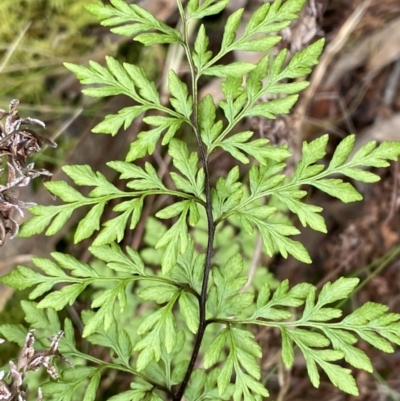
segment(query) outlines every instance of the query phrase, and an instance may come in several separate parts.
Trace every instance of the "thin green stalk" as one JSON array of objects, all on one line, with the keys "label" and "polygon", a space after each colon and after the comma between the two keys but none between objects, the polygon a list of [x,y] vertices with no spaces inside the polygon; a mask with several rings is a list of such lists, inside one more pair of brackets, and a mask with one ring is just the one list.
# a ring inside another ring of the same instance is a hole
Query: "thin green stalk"
[{"label": "thin green stalk", "polygon": [[[365,272],[370,270],[373,266],[379,263],[378,267],[364,280],[353,290],[352,296],[359,292],[367,284],[375,277],[385,268],[387,267],[389,263],[393,261],[400,253],[400,246],[397,246],[384,255],[380,258],[362,269],[357,271],[354,277],[357,277],[361,275]],[[342,307],[347,300],[343,300],[336,305],[337,309],[338,308]]]},{"label": "thin green stalk", "polygon": [[125,366],[114,363],[106,363],[101,360],[94,357],[78,351],[68,353],[70,355],[85,359],[85,360],[89,361],[98,365],[103,369],[112,369],[121,371],[132,374],[132,375],[140,378],[146,382],[150,384],[156,388],[168,394],[168,395],[172,395],[171,390],[140,372],[133,369],[129,366]]}]

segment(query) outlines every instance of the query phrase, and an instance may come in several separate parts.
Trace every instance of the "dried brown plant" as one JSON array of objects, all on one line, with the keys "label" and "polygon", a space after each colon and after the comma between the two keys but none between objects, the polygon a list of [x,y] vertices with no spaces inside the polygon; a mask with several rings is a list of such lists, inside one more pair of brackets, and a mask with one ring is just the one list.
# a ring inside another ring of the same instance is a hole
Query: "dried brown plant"
[{"label": "dried brown plant", "polygon": [[[9,232],[11,240],[17,235],[19,227],[18,223],[13,216],[17,213],[23,217],[23,209],[35,204],[19,200],[17,188],[27,186],[32,179],[42,175],[45,179],[50,179],[52,175],[47,169],[34,169],[34,163],[27,163],[27,159],[35,153],[41,151],[44,146],[57,147],[56,143],[41,136],[31,129],[23,127],[29,125],[38,125],[45,128],[45,124],[40,120],[28,117],[26,118],[20,118],[18,111],[19,100],[14,99],[10,103],[8,112],[2,109],[0,109],[0,164],[8,166],[0,170],[0,182],[5,171],[7,170],[7,182],[0,186],[0,247],[4,244],[6,236]],[[4,125],[1,122],[5,118]]]},{"label": "dried brown plant", "polygon": [[[34,333],[35,330],[30,330],[26,337],[25,343],[20,352],[17,364],[12,361],[9,362],[10,370],[8,375],[9,379],[8,381],[3,380],[4,376],[4,371],[0,371],[0,401],[25,401],[25,391],[23,387],[23,382],[28,371],[36,371],[42,367],[44,367],[53,379],[57,379],[58,375],[54,365],[50,362],[53,356],[59,357],[73,368],[73,366],[58,350],[59,342],[65,332],[61,331],[53,338],[48,338],[51,344],[48,350],[34,350],[34,344],[35,340]],[[37,400],[42,401],[42,393],[39,387]],[[0,338],[0,343],[5,341]]]}]

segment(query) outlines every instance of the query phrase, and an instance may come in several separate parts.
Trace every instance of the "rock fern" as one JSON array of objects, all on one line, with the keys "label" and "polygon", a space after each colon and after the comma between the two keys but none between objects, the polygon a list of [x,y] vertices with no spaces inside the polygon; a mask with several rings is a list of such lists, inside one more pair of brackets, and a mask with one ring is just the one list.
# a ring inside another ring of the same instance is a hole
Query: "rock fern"
[{"label": "rock fern", "polygon": [[[286,279],[273,289],[267,281],[255,288],[247,286],[245,252],[230,254],[227,245],[229,227],[234,227],[255,246],[254,233],[259,232],[267,255],[292,256],[301,262],[312,263],[307,249],[293,237],[300,232],[289,220],[277,219],[277,204],[285,206],[302,224],[320,232],[327,232],[321,209],[305,202],[308,188],[313,187],[345,202],[360,201],[362,197],[349,181],[376,182],[380,178],[367,168],[386,167],[400,155],[400,143],[368,143],[352,155],[355,138],[352,134],[341,141],[328,165],[321,163],[326,153],[328,135],[303,143],[301,159],[290,176],[285,171],[285,160],[292,156],[286,146],[271,146],[266,139],[256,138],[252,131],[237,132],[238,123],[247,117],[260,116],[270,119],[289,113],[299,94],[309,84],[303,79],[318,62],[324,43],[321,39],[295,55],[287,63],[287,50],[280,50],[273,59],[268,52],[258,63],[240,62],[223,65],[220,59],[233,50],[267,52],[281,40],[279,32],[297,18],[305,0],[276,1],[262,5],[250,18],[241,37],[236,34],[243,12],[241,8],[227,19],[219,52],[214,54],[209,50],[206,29],[201,24],[193,43],[188,36],[188,25],[191,21],[222,12],[229,0],[190,0],[186,8],[177,0],[183,30],[173,29],[137,5],[118,0],[111,0],[111,5],[91,4],[86,8],[116,34],[129,36],[146,46],[157,44],[176,44],[183,47],[190,70],[190,83],[188,87],[173,70],[168,74],[169,104],[163,104],[156,86],[139,67],[108,57],[104,66],[91,61],[88,66],[65,64],[87,88],[82,92],[91,97],[129,96],[135,104],[107,117],[92,132],[115,135],[142,113],[149,129],[139,133],[131,144],[125,160],[107,163],[126,182],[125,189],[118,188],[88,165],[65,166],[63,170],[76,185],[93,188],[88,195],[63,181],[46,182],[45,187],[65,203],[58,206],[36,206],[29,209],[34,216],[22,226],[19,236],[29,236],[43,232],[51,236],[59,231],[77,208],[86,207],[89,211],[79,223],[74,235],[75,243],[94,236],[90,251],[97,262],[91,265],[59,252],[52,253],[52,259],[32,258],[36,269],[20,266],[0,281],[21,290],[32,286],[30,301],[23,302],[27,322],[44,337],[65,330],[59,350],[78,363],[74,370],[66,366],[59,381],[45,383],[42,391],[58,401],[75,399],[77,391],[85,401],[94,400],[103,370],[114,369],[132,374],[131,390],[110,397],[112,401],[155,400],[258,400],[269,395],[261,380],[261,371],[258,361],[263,352],[250,330],[254,325],[278,328],[282,338],[282,360],[287,367],[293,366],[295,346],[303,353],[311,383],[318,388],[322,369],[333,384],[349,394],[358,395],[358,390],[350,366],[372,372],[371,360],[357,345],[359,338],[385,352],[393,352],[392,343],[400,345],[400,315],[388,312],[387,306],[369,302],[344,317],[338,303],[349,298],[358,284],[357,278],[341,278],[317,291],[315,286],[305,283],[291,287]],[[110,348],[111,362],[101,361],[77,349],[71,320],[60,322],[56,312],[74,304],[78,296],[90,286],[95,290],[90,310],[82,312],[83,335],[90,343]],[[166,196],[173,201],[148,220],[145,248],[140,251],[119,246],[127,230],[134,230],[141,218],[144,204],[149,196]],[[168,180],[160,179],[153,164],[138,161],[154,152],[159,142],[173,159]],[[223,78],[221,85],[224,98],[217,106],[210,95],[198,98],[199,80],[203,75]],[[226,151],[238,164],[222,176],[216,176],[208,165],[211,153]],[[0,325],[0,331],[7,340],[24,344],[27,330],[21,326]],[[117,215],[101,224],[104,208],[111,200],[118,200],[113,210]],[[147,314],[137,314],[138,306],[147,302]],[[263,101],[271,93],[276,100]]]}]

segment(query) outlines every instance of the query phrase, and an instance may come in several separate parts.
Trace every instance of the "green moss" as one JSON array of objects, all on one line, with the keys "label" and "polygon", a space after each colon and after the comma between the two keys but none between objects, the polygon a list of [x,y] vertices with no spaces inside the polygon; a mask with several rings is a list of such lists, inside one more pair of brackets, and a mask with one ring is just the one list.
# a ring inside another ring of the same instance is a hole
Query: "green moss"
[{"label": "green moss", "polygon": [[[2,81],[1,95],[9,98],[10,96],[24,99],[24,103],[30,102],[38,104],[42,103],[44,84],[49,75],[56,73],[55,68],[59,68],[65,60],[87,53],[92,49],[95,42],[95,36],[88,37],[85,33],[94,21],[93,15],[84,11],[84,5],[91,1],[83,0],[25,0],[22,4],[13,0],[1,0],[0,5],[0,16],[2,23],[2,27],[0,31],[0,68],[3,72]],[[21,40],[15,47],[9,60],[3,65],[5,53],[10,50],[25,27],[29,27]]]}]

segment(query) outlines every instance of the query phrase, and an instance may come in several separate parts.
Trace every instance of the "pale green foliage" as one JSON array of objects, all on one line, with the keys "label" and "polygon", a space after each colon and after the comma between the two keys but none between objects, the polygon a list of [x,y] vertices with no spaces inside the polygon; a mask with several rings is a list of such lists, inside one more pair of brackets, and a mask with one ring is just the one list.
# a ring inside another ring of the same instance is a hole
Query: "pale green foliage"
[{"label": "pale green foliage", "polygon": [[[273,147],[250,131],[232,133],[235,127],[244,117],[259,116],[272,119],[279,115],[289,113],[299,94],[309,83],[297,79],[306,76],[317,63],[325,41],[319,40],[287,61],[287,50],[282,50],[273,58],[267,54],[256,64],[241,62],[225,65],[217,64],[224,55],[234,50],[266,52],[282,39],[276,34],[298,16],[305,0],[276,1],[261,6],[250,19],[241,37],[236,35],[244,10],[238,10],[228,18],[219,52],[215,55],[209,50],[206,29],[202,24],[192,45],[186,34],[188,21],[221,12],[228,0],[189,0],[187,10],[177,1],[184,27],[182,32],[172,29],[136,5],[119,0],[111,0],[111,5],[95,4],[87,8],[116,33],[130,36],[146,45],[172,43],[184,46],[191,73],[191,89],[173,71],[168,74],[170,108],[162,104],[155,84],[148,79],[143,69],[108,57],[105,66],[90,61],[89,67],[65,64],[88,88],[83,91],[87,96],[104,97],[123,94],[133,99],[136,104],[107,117],[92,130],[96,133],[115,134],[141,114],[148,113],[143,121],[154,128],[140,133],[132,143],[125,160],[107,163],[127,183],[124,191],[110,183],[105,176],[86,165],[64,167],[64,171],[76,185],[95,188],[86,196],[62,180],[45,183],[47,189],[65,203],[59,206],[36,206],[30,209],[34,217],[22,226],[20,237],[44,232],[52,236],[63,227],[76,208],[90,208],[75,230],[74,241],[79,242],[95,235],[90,251],[97,261],[90,265],[62,253],[52,253],[53,260],[33,257],[35,270],[22,266],[0,279],[4,283],[20,290],[33,287],[29,299],[42,298],[38,304],[24,303],[28,322],[48,335],[58,331],[60,324],[54,310],[62,310],[73,303],[88,286],[95,288],[90,311],[82,312],[83,335],[89,342],[112,349],[112,363],[106,364],[75,349],[70,320],[65,321],[64,351],[78,358],[91,360],[97,367],[81,366],[73,371],[65,370],[62,381],[45,384],[44,391],[53,394],[56,400],[69,400],[80,385],[88,382],[84,400],[93,400],[103,369],[112,368],[132,373],[134,377],[130,390],[112,397],[113,401],[181,399],[180,387],[187,400],[259,400],[269,392],[261,383],[261,372],[258,362],[263,353],[249,329],[250,324],[279,328],[282,338],[282,360],[288,368],[294,364],[294,345],[303,353],[312,385],[319,387],[319,369],[324,370],[332,384],[355,396],[359,392],[350,370],[337,363],[341,359],[355,368],[373,371],[370,359],[355,345],[360,338],[384,352],[394,352],[391,343],[400,344],[400,315],[389,313],[386,306],[368,302],[344,318],[336,302],[349,299],[359,280],[342,278],[325,285],[319,293],[312,284],[303,283],[290,288],[287,281],[278,283],[265,275],[252,287],[247,285],[247,266],[259,234],[268,255],[292,256],[302,262],[312,263],[305,246],[292,238],[301,231],[275,207],[280,205],[297,217],[301,224],[323,233],[327,230],[320,208],[303,201],[310,185],[344,202],[361,201],[362,197],[347,178],[369,183],[380,180],[368,167],[386,167],[400,155],[400,143],[368,143],[351,156],[356,137],[349,135],[337,147],[329,164],[323,164],[328,142],[327,134],[302,146],[301,160],[290,177],[285,172],[285,160],[291,155],[286,146]],[[144,203],[149,195],[174,199],[147,220],[146,247],[139,252],[119,246],[127,230],[133,230],[141,219]],[[155,151],[157,143],[167,147],[173,166],[166,180],[161,179],[151,163],[131,163]],[[197,83],[202,75],[224,77],[221,88],[225,98],[217,106],[210,95],[198,100]],[[224,176],[213,177],[208,170],[207,157],[214,151],[226,151],[239,163]],[[204,344],[204,369],[191,370],[189,359],[194,337]],[[1,325],[0,333],[10,341],[23,342],[26,329]],[[195,141],[178,139],[182,125],[192,131],[198,146],[197,152],[189,146]],[[117,214],[100,225],[106,203],[117,199],[113,210]],[[251,163],[248,179],[243,179],[240,165]],[[231,239],[239,234],[240,246]],[[274,95],[273,100],[263,101],[266,95]],[[144,301],[145,313],[137,312]],[[133,330],[122,330],[123,322]]]}]

